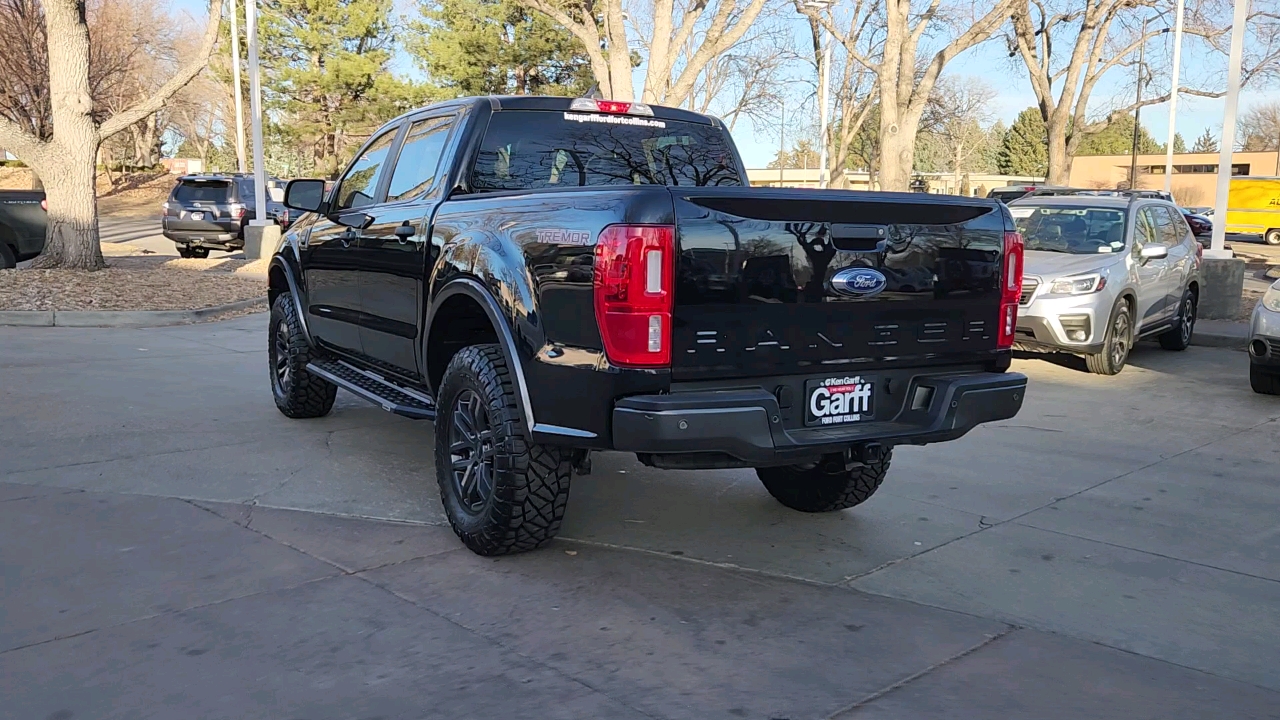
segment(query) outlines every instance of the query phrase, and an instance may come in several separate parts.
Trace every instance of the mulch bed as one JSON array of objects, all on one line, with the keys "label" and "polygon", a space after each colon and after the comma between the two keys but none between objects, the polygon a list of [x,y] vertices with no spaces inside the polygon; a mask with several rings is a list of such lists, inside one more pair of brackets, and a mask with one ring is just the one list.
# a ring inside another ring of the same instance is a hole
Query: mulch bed
[{"label": "mulch bed", "polygon": [[207,308],[266,296],[265,263],[261,261],[251,264],[243,260],[200,260],[144,256],[108,258],[108,268],[98,272],[22,269],[0,271],[0,310],[50,310],[73,311],[102,310],[188,310]]}]

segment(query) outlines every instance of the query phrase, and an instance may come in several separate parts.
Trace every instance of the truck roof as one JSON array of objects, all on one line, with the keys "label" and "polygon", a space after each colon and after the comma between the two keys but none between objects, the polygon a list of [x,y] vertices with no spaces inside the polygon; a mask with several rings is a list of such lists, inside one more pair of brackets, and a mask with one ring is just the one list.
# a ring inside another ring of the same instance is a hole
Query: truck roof
[{"label": "truck roof", "polygon": [[[571,103],[582,98],[552,96],[476,96],[451,99],[411,110],[394,119],[399,120],[427,109],[440,109],[450,107],[472,106],[480,104],[488,105],[491,111],[516,110],[555,111],[566,112],[571,110]],[[654,117],[660,119],[705,124],[723,128],[723,123],[716,117],[678,108],[650,104],[646,104],[652,111]]]}]

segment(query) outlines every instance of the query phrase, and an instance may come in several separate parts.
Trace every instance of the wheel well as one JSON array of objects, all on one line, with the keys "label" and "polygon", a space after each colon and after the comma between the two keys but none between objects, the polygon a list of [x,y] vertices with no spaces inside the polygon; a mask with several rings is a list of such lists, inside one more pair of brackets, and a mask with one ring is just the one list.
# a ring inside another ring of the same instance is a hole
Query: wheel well
[{"label": "wheel well", "polygon": [[1192,281],[1188,286],[1188,290],[1196,300],[1198,303],[1198,296],[1199,290],[1197,281]]},{"label": "wheel well", "polygon": [[287,293],[290,289],[284,271],[280,266],[276,265],[271,267],[269,271],[269,278],[268,297],[269,305],[273,305],[277,297],[283,293]]},{"label": "wheel well", "polygon": [[452,358],[459,350],[470,345],[499,342],[498,335],[483,307],[475,299],[463,294],[456,294],[446,299],[441,307],[436,311],[428,337],[426,351],[428,384],[437,392],[445,371]]}]

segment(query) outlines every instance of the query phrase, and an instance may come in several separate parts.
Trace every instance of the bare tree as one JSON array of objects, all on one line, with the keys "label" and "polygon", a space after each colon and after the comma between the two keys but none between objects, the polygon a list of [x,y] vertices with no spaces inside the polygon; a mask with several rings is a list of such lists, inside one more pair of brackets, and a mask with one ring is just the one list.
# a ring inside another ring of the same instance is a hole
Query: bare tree
[{"label": "bare tree", "polygon": [[[652,0],[652,4],[638,3],[624,11],[624,0],[519,0],[527,6],[545,14],[564,27],[582,43],[600,91],[605,97],[622,100],[636,99],[632,79],[633,61],[627,26],[630,21],[639,46],[646,50],[643,101],[678,106],[685,103],[708,64],[741,41],[766,4],[766,0]],[[632,15],[642,8],[650,11],[641,16]],[[692,52],[681,52],[691,42]]]},{"label": "bare tree", "polygon": [[[699,75],[686,100],[688,107],[695,111],[719,116],[732,131],[740,119],[747,116],[756,127],[767,127],[774,123],[777,109],[784,99],[783,84],[780,79],[784,67],[796,59],[784,28],[776,24],[757,23],[749,35],[728,51],[712,59]],[[691,38],[685,49],[690,52],[696,51]]]},{"label": "bare tree", "polygon": [[[1168,3],[1161,0],[1018,0],[1013,12],[1012,31],[1007,38],[1012,54],[1018,54],[1027,68],[1048,136],[1048,162],[1047,183],[1067,185],[1073,159],[1081,142],[1089,135],[1102,130],[1117,116],[1133,112],[1138,107],[1169,102],[1169,92],[1115,107],[1100,117],[1089,117],[1090,101],[1100,79],[1117,67],[1133,67],[1135,50],[1166,30],[1157,23],[1149,26],[1144,34],[1137,20]],[[1225,53],[1229,30],[1213,19],[1223,14],[1222,0],[1208,0],[1188,8],[1184,33],[1202,38]],[[1245,64],[1243,77],[1246,82],[1268,76],[1280,55],[1280,33],[1273,32],[1270,41],[1251,44],[1251,60]],[[1220,98],[1224,93],[1181,86],[1179,93]],[[1267,12],[1254,11],[1250,24],[1265,23]]]},{"label": "bare tree", "polygon": [[934,94],[935,116],[932,123],[933,131],[947,152],[951,161],[955,188],[961,186],[962,176],[974,157],[983,153],[990,138],[987,128],[992,119],[990,104],[997,94],[993,88],[981,81],[973,78],[961,80],[943,77],[939,82]]},{"label": "bare tree", "polygon": [[[837,21],[846,11],[836,5],[823,8],[798,5],[801,11],[819,22],[842,42],[848,55],[876,75],[878,89],[880,164],[880,185],[883,190],[908,191],[914,162],[915,143],[921,122],[939,77],[945,66],[963,52],[989,39],[1009,15],[1016,0],[855,0],[845,23]],[[842,33],[842,25],[856,31]]]},{"label": "bare tree", "polygon": [[[833,110],[832,122],[828,124],[827,137],[818,140],[827,144],[831,184],[839,188],[846,184],[844,172],[853,154],[854,141],[871,115],[875,106],[876,76],[870,69],[843,53],[839,55],[832,53],[833,68],[829,71],[832,78]],[[820,74],[823,51],[821,26],[815,18],[809,17],[812,46],[812,61],[816,79]],[[870,39],[875,33],[865,26],[866,17],[862,17],[863,25],[850,27],[846,36],[838,40],[843,51],[845,43],[853,37]]]},{"label": "bare tree", "polygon": [[47,195],[49,220],[44,253],[33,263],[40,268],[62,267],[95,270],[104,266],[99,239],[95,192],[95,157],[103,140],[158,112],[170,98],[204,68],[217,40],[221,14],[221,0],[211,0],[207,25],[202,44],[169,79],[126,108],[108,115],[95,115],[90,74],[92,48],[88,23],[88,12],[85,0],[43,0],[51,131],[47,137],[32,132],[8,117],[0,117],[0,145],[28,164],[43,181]]},{"label": "bare tree", "polygon": [[1280,102],[1270,101],[1250,108],[1240,115],[1238,123],[1238,147],[1243,151],[1280,151]]}]

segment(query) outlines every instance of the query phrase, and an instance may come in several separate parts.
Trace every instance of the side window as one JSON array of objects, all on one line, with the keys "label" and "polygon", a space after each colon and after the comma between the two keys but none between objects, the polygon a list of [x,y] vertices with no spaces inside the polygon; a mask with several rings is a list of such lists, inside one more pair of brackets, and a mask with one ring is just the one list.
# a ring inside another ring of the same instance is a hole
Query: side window
[{"label": "side window", "polygon": [[1147,207],[1140,210],[1135,223],[1135,251],[1141,247],[1158,241],[1159,236],[1156,224],[1151,207]]},{"label": "side window", "polygon": [[1182,243],[1190,232],[1185,219],[1180,211],[1174,208],[1168,207],[1163,207],[1162,209],[1168,218],[1168,223],[1165,227],[1166,233],[1163,241],[1166,246],[1173,248]]},{"label": "side window", "polygon": [[433,185],[439,170],[440,162],[453,118],[433,118],[415,122],[411,127],[404,141],[392,175],[388,191],[388,201],[392,202],[411,199],[424,193]]},{"label": "side window", "polygon": [[398,128],[392,128],[376,139],[354,163],[340,182],[335,209],[342,210],[362,207],[376,202],[375,194],[381,174],[397,132]]}]

